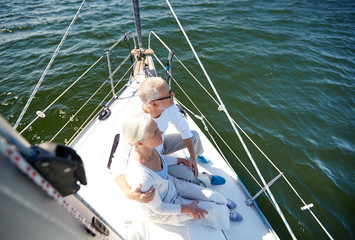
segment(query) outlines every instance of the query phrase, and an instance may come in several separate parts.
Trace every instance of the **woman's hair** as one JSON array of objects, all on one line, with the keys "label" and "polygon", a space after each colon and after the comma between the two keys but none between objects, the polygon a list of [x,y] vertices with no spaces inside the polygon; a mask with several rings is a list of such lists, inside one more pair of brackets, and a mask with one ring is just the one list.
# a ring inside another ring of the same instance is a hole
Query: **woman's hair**
[{"label": "woman's hair", "polygon": [[160,77],[149,77],[151,78],[146,78],[142,83],[139,88],[139,90],[138,94],[143,104],[148,105],[150,101],[151,101],[159,97],[159,92],[157,89],[157,88],[167,82]]},{"label": "woman's hair", "polygon": [[131,116],[124,122],[122,128],[122,132],[125,138],[126,142],[132,146],[134,146],[138,141],[142,141],[146,139],[147,131],[146,132],[147,125],[151,119],[151,115],[143,113],[139,113]]}]

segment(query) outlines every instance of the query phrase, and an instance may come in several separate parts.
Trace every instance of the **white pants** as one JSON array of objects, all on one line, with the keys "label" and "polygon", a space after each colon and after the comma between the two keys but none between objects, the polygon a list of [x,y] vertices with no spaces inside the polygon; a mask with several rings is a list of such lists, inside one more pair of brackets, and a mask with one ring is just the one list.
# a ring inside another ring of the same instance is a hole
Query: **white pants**
[{"label": "white pants", "polygon": [[192,203],[195,199],[199,201],[197,205],[208,212],[205,216],[205,218],[194,220],[192,216],[188,214],[168,215],[162,215],[154,219],[155,222],[168,224],[178,226],[188,226],[198,224],[213,227],[213,228],[227,230],[230,226],[230,220],[229,218],[230,212],[227,206],[226,207],[227,200],[224,196],[217,192],[211,189],[201,187],[195,184],[190,183],[186,181],[181,180],[171,176],[169,176],[169,180],[173,182],[176,188],[178,197],[172,202],[179,205]]},{"label": "white pants", "polygon": [[[164,155],[168,155],[182,149],[186,147],[186,146],[179,133],[174,133],[176,134],[167,134],[164,138],[162,154]],[[180,164],[175,164],[177,165],[172,165],[168,166],[168,170],[169,174],[178,178],[181,179],[197,184],[201,183],[201,181],[195,178],[194,175],[193,171],[189,170],[187,166]],[[192,141],[194,146],[195,154],[198,155],[202,154],[204,150],[203,149],[198,132],[192,130]]]},{"label": "white pants", "polygon": [[[164,136],[163,148],[162,153],[164,155],[168,155],[182,149],[186,147],[186,146],[179,133],[174,133],[172,134],[168,134]],[[203,153],[203,146],[202,146],[198,132],[192,130],[192,135],[193,133],[192,139],[194,147],[195,153],[197,155],[199,155]]]}]

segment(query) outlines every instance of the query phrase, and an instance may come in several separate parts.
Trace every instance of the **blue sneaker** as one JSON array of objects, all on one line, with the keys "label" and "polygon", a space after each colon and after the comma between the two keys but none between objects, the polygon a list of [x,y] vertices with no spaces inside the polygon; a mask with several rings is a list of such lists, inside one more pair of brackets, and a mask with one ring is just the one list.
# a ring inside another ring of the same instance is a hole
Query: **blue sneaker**
[{"label": "blue sneaker", "polygon": [[226,181],[223,177],[216,175],[212,175],[205,172],[201,173],[204,174],[210,179],[211,183],[211,185],[223,185]]},{"label": "blue sneaker", "polygon": [[[207,158],[201,155],[197,155],[199,156],[196,158],[196,162],[197,161],[201,163],[207,163],[211,161]],[[188,156],[186,156],[186,158],[188,161],[190,157]]]},{"label": "blue sneaker", "polygon": [[223,185],[226,181],[223,177],[216,175],[211,175],[211,184],[214,185]]},{"label": "blue sneaker", "polygon": [[240,214],[235,211],[232,211],[230,214],[230,221],[236,222],[240,222],[244,219],[243,218]]},{"label": "blue sneaker", "polygon": [[227,198],[227,202],[226,206],[231,210],[236,208],[237,206],[237,204],[233,201]]},{"label": "blue sneaker", "polygon": [[201,155],[198,155],[197,159],[195,160],[201,163],[207,163],[211,161],[207,158]]}]

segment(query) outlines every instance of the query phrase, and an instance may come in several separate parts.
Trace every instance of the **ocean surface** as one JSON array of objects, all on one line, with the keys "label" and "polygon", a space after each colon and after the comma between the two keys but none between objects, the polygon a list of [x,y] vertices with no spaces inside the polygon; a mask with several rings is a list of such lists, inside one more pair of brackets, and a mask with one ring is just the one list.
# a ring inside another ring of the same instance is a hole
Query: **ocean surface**
[{"label": "ocean surface", "polygon": [[[172,1],[172,5],[231,116],[250,136],[284,174],[306,202],[315,204],[312,210],[335,239],[355,239],[355,4],[354,0],[290,1],[275,0],[271,1],[216,1],[206,0]],[[0,5],[0,113],[13,125],[16,121],[81,3],[75,0],[10,0],[1,0]],[[87,1],[36,95],[18,127],[19,132],[36,117],[36,110],[42,110],[75,80],[118,39],[126,32],[135,31],[131,4],[130,0],[97,0]],[[59,103],[46,112],[46,117],[34,123],[23,135],[33,144],[49,140],[75,112],[108,76],[108,68],[103,64],[74,88],[71,94],[64,95]],[[147,48],[149,30],[153,30],[194,73],[200,69],[165,1],[140,1],[143,44]],[[307,211],[301,211],[302,203],[281,179],[270,187],[298,239],[328,239],[326,235]],[[193,100],[202,103],[201,110],[225,138],[228,143],[238,149],[237,154],[248,167],[252,167],[222,113],[217,111],[217,105],[193,85],[174,59],[173,75]],[[288,232],[264,195],[258,198],[258,205],[281,239],[290,239]],[[253,195],[259,190],[255,183],[232,154],[227,154],[228,160]],[[251,144],[247,143],[267,181],[278,174],[255,150]],[[85,119],[78,113],[69,125],[69,129],[62,132],[54,141],[65,143]],[[197,74],[197,79],[212,92],[203,74]],[[172,83],[178,99],[184,100],[183,93]],[[115,56],[120,60],[127,55],[127,51]],[[160,58],[165,65],[167,53],[163,52]],[[108,82],[105,86],[109,92],[110,86]],[[95,107],[101,100],[94,100]],[[92,109],[83,112],[91,113]]]}]

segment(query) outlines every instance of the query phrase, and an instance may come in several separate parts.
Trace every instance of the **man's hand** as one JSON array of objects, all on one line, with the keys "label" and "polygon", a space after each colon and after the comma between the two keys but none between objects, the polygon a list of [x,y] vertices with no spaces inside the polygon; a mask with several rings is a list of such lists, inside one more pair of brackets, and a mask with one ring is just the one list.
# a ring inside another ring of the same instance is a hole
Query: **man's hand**
[{"label": "man's hand", "polygon": [[131,189],[127,182],[124,174],[117,176],[115,180],[117,184],[118,184],[125,196],[129,199],[137,201],[143,203],[147,203],[153,200],[155,193],[155,188],[151,187],[148,192],[142,193],[140,189],[141,188],[141,184],[136,188],[135,189]]},{"label": "man's hand", "polygon": [[140,189],[141,188],[141,184],[136,188],[134,189],[130,188],[127,193],[126,196],[128,198],[132,200],[134,200],[143,203],[147,203],[153,200],[155,193],[155,188],[153,187],[150,188],[148,192],[142,193]]},{"label": "man's hand", "polygon": [[191,157],[191,155],[189,160],[191,164],[192,168],[192,170],[194,173],[195,178],[197,178],[198,174],[198,170],[197,166],[196,157],[194,156]]},{"label": "man's hand", "polygon": [[182,164],[186,166],[191,170],[192,170],[192,165],[190,161],[184,158],[178,158],[177,164]]},{"label": "man's hand", "polygon": [[182,164],[186,166],[191,170],[194,172],[194,175],[196,179],[198,175],[198,172],[196,160],[191,160],[191,157],[189,160],[182,158],[178,158],[177,164]]},{"label": "man's hand", "polygon": [[192,165],[192,169],[194,173],[194,177],[197,178],[198,174],[198,170],[196,160],[197,156],[195,154],[192,138],[192,137],[183,140],[189,152],[190,156],[189,162],[190,161]]}]

